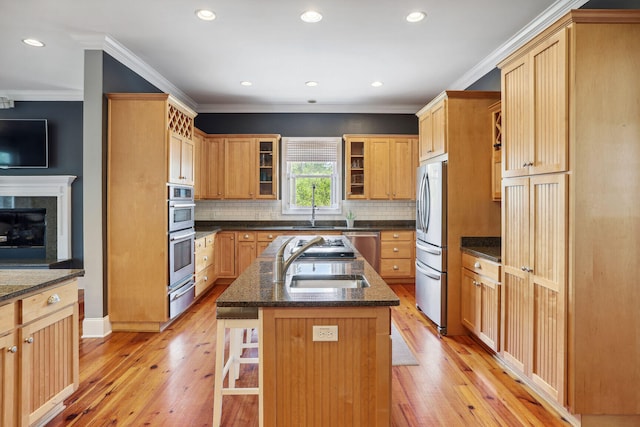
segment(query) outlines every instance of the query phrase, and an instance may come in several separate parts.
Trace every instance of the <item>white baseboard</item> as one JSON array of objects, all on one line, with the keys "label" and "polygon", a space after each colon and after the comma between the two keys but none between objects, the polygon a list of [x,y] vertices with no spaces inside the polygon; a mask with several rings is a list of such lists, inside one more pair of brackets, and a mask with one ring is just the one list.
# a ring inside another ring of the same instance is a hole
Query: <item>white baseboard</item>
[{"label": "white baseboard", "polygon": [[111,324],[107,315],[106,317],[102,318],[85,318],[83,321],[83,331],[82,338],[102,338],[108,335],[112,332]]}]

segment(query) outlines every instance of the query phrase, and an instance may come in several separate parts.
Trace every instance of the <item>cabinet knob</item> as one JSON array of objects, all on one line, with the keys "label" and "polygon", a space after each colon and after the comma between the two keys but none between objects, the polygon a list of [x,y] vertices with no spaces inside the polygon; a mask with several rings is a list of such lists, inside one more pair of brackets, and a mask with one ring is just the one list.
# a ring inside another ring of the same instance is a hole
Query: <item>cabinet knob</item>
[{"label": "cabinet knob", "polygon": [[208,259],[208,256],[204,256],[203,259],[205,261],[209,260]]},{"label": "cabinet knob", "polygon": [[208,280],[208,276],[205,275],[203,279],[206,283]]},{"label": "cabinet knob", "polygon": [[393,252],[399,252],[399,249],[395,247],[393,248]]},{"label": "cabinet knob", "polygon": [[268,237],[269,239],[273,239],[273,235],[271,234],[269,234]]},{"label": "cabinet knob", "polygon": [[25,343],[32,344],[34,342],[34,338],[33,337],[29,337],[24,340]]},{"label": "cabinet knob", "polygon": [[8,352],[13,353],[17,353],[17,346],[14,345],[14,346],[8,348]]},{"label": "cabinet knob", "polygon": [[400,237],[399,234],[393,234],[393,238],[399,238]]},{"label": "cabinet knob", "polygon": [[244,239],[248,239],[249,237],[248,233],[247,235],[246,233],[243,237]]},{"label": "cabinet knob", "polygon": [[481,269],[481,265],[479,261],[476,261],[474,264],[474,268]]},{"label": "cabinet knob", "polygon": [[399,267],[396,265],[394,265],[393,268],[393,270],[399,270]]},{"label": "cabinet knob", "polygon": [[61,301],[61,299],[58,294],[53,294],[48,298],[47,303],[48,305],[52,305],[57,303]]}]

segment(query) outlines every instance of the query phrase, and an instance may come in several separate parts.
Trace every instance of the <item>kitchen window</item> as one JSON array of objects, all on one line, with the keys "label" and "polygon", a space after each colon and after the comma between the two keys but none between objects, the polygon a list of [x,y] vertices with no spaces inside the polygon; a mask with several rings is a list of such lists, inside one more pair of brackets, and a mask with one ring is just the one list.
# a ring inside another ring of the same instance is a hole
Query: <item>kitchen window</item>
[{"label": "kitchen window", "polygon": [[290,138],[284,137],[282,141],[283,176],[282,201],[283,214],[311,214],[312,187],[315,183],[315,202],[317,215],[330,214],[339,214],[341,210],[342,154],[342,138]]}]

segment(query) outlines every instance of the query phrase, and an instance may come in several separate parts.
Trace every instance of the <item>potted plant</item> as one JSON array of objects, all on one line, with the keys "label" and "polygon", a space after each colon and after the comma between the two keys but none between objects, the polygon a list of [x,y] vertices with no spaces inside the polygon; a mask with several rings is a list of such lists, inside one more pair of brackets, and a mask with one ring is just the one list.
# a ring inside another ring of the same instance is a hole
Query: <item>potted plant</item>
[{"label": "potted plant", "polygon": [[356,216],[350,209],[349,211],[346,215],[347,228],[353,228],[354,226],[354,221],[356,217]]}]

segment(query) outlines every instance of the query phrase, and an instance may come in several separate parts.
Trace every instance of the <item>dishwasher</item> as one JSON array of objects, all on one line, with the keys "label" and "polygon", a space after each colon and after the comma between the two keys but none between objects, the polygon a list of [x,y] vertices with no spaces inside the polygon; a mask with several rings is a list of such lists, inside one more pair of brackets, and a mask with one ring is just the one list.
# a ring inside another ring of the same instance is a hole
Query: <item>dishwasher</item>
[{"label": "dishwasher", "polygon": [[379,272],[380,258],[380,232],[360,231],[362,232],[344,232],[343,235],[348,238],[351,243],[355,248],[375,270],[377,272]]}]

